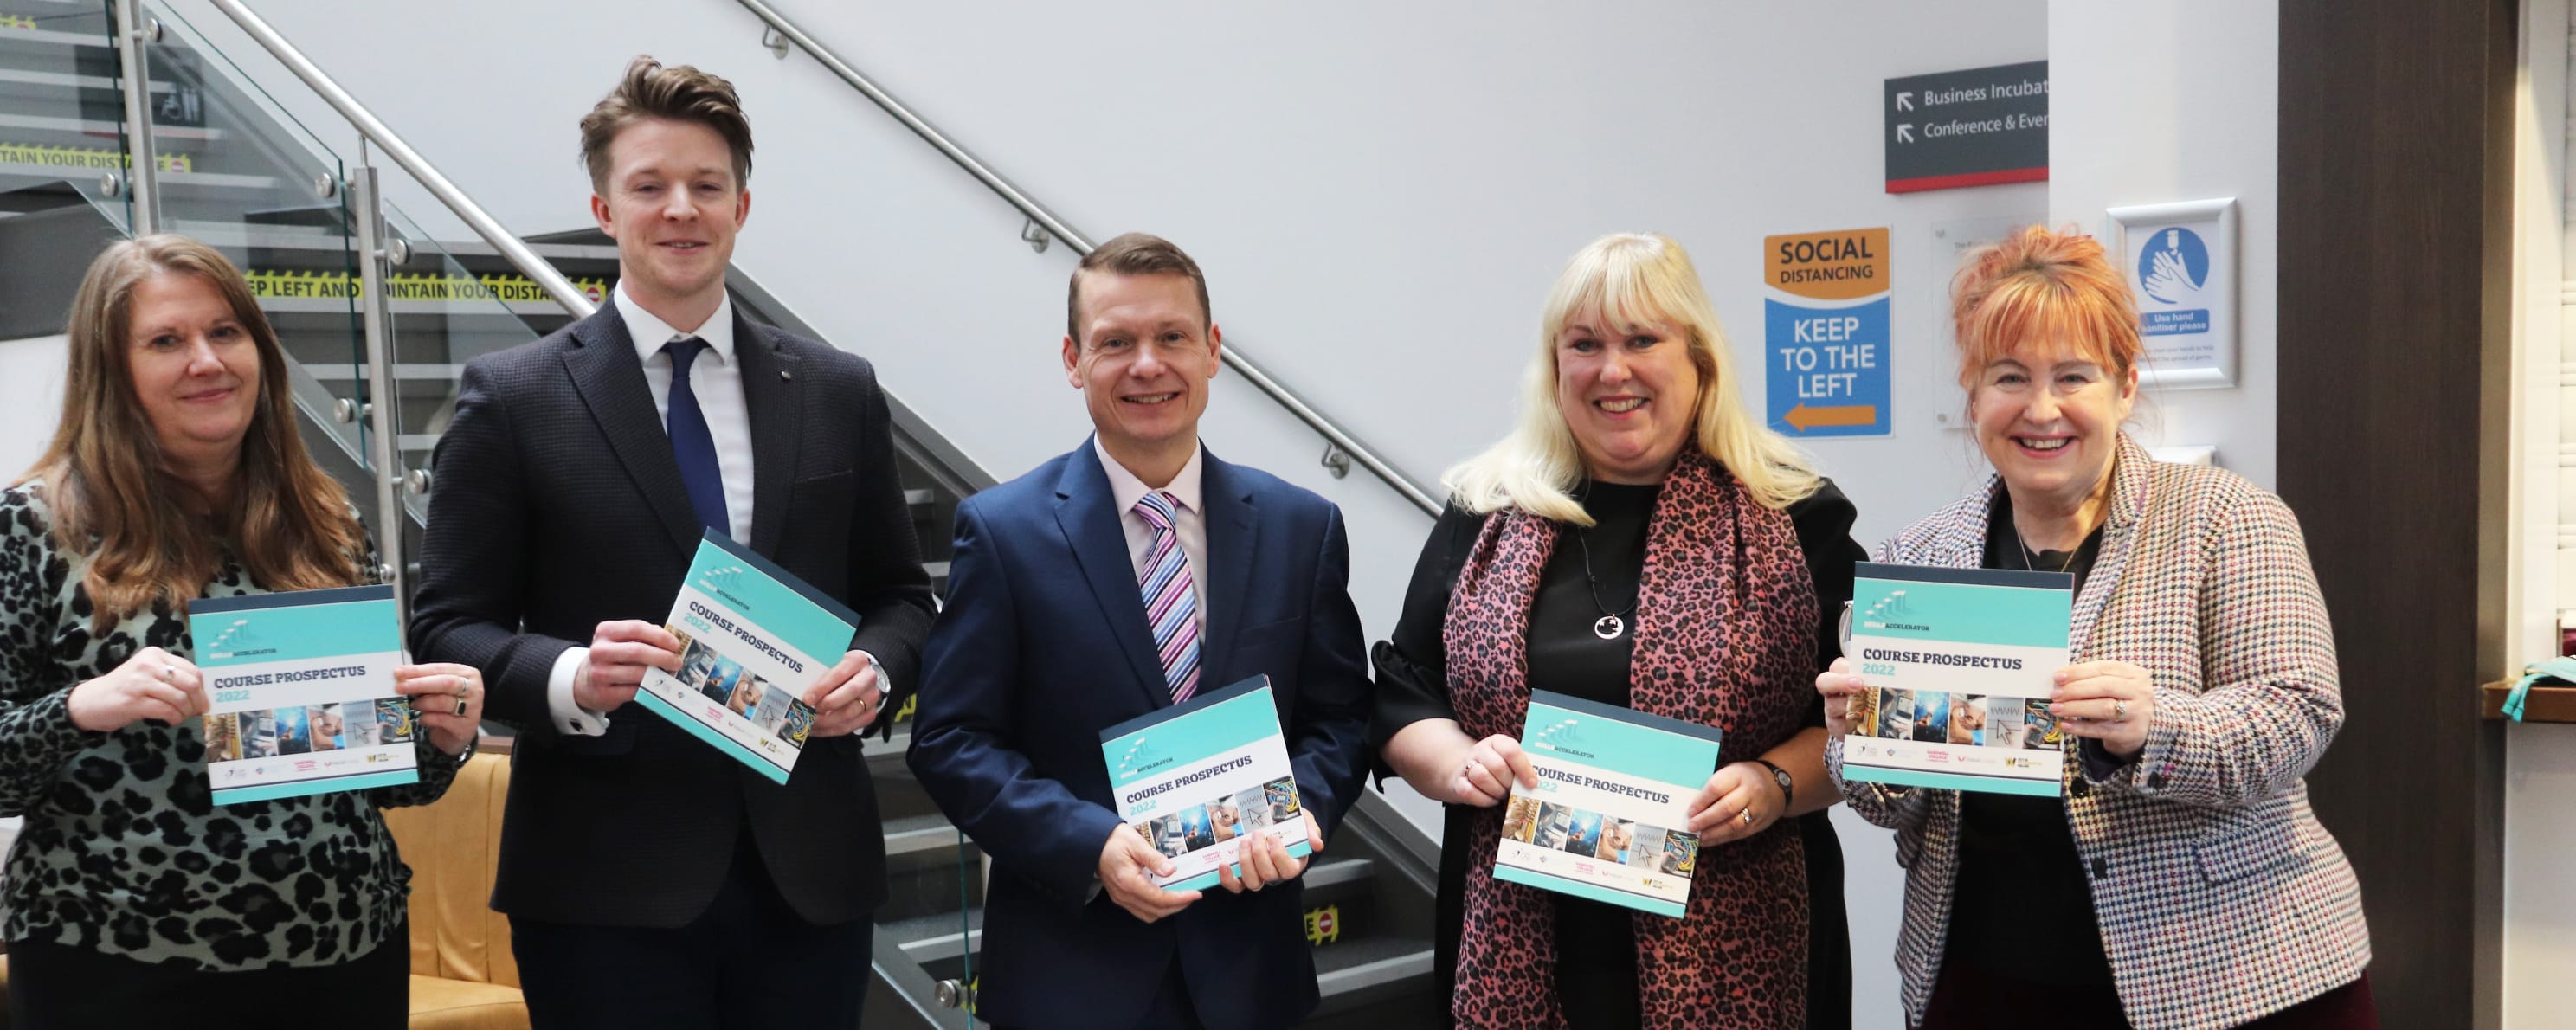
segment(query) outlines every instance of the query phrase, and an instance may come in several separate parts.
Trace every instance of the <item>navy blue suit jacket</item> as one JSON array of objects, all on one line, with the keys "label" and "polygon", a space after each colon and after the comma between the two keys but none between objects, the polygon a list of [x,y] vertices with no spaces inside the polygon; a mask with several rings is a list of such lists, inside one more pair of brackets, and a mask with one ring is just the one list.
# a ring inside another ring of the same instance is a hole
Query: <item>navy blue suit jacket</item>
[{"label": "navy blue suit jacket", "polygon": [[[1200,1017],[1211,1029],[1288,1026],[1312,1009],[1318,996],[1296,881],[1238,895],[1216,888],[1175,917],[1147,925],[1095,890],[1097,861],[1119,825],[1098,731],[1171,704],[1106,474],[1089,442],[1009,483],[981,492],[958,507],[947,603],[925,646],[910,764],[923,787],[992,859],[980,966],[979,1016],[1001,1024],[1126,1030],[1137,1025],[1176,960]],[[1305,489],[1203,453],[1202,492],[1207,541],[1202,683],[1213,689],[1266,673],[1272,683],[1303,807],[1328,834],[1355,799],[1369,762],[1364,737],[1371,699],[1361,628],[1347,592],[1348,546],[1338,508]]]}]

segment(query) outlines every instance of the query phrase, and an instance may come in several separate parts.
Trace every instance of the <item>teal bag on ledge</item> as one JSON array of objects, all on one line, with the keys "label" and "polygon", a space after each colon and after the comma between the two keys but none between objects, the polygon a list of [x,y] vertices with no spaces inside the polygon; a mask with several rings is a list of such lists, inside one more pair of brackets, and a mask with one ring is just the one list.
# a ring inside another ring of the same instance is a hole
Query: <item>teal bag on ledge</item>
[{"label": "teal bag on ledge", "polygon": [[2540,681],[2547,680],[2566,685],[2576,685],[2576,657],[2564,656],[2526,666],[2525,674],[2516,682],[2501,706],[2505,717],[2517,722],[2522,721],[2526,698],[2531,687]]}]

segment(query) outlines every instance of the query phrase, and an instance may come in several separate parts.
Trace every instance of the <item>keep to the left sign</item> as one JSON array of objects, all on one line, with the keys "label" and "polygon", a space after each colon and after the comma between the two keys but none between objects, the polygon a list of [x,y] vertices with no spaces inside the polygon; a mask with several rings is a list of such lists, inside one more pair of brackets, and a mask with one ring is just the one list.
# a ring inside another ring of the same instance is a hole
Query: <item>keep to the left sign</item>
[{"label": "keep to the left sign", "polygon": [[1891,430],[1889,353],[1888,230],[1884,227],[1765,237],[1765,371],[1768,423],[1774,429],[1796,438],[1888,435]]}]

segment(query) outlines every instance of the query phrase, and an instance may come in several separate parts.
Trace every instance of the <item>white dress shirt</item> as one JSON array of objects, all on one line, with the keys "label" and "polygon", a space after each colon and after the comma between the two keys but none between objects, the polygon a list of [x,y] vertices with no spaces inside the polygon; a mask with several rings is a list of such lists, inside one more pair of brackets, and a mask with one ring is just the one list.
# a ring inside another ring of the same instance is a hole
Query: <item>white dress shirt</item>
[{"label": "white dress shirt", "polygon": [[[709,345],[692,363],[689,383],[712,436],[725,495],[730,537],[747,542],[752,524],[754,463],[748,414],[736,352],[733,311],[729,294],[704,324],[693,331],[679,330],[642,308],[624,290],[622,281],[612,292],[612,300],[634,343],[659,421],[667,430],[673,361],[665,346],[680,336],[695,336]],[[598,735],[606,732],[608,715],[583,709],[574,700],[574,678],[590,649],[579,645],[564,652],[553,667],[548,690],[549,714],[559,731],[575,735]]]},{"label": "white dress shirt", "polygon": [[[1168,485],[1161,488],[1177,501],[1173,526],[1187,563],[1193,587],[1197,620],[1203,641],[1206,618],[1206,526],[1202,500],[1202,453],[1194,444],[1190,457]],[[1140,582],[1148,571],[1153,552],[1154,527],[1134,507],[1153,489],[1113,458],[1094,437],[1095,452],[1108,477],[1135,575]]]},{"label": "white dress shirt", "polygon": [[[1203,506],[1201,450],[1194,445],[1189,459],[1163,490],[1175,499],[1174,529],[1190,573],[1201,640],[1204,648],[1206,616],[1206,532]],[[1156,529],[1134,508],[1152,489],[1105,451],[1095,435],[1093,446],[1110,484],[1136,579],[1140,582],[1149,570]],[[1095,872],[1085,899],[1087,903],[1104,889]]]}]

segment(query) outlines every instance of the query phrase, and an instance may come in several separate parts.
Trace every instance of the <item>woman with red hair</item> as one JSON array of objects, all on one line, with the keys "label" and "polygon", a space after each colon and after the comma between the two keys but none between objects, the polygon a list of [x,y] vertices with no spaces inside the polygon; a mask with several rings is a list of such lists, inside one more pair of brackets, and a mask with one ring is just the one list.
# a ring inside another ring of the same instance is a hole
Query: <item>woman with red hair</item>
[{"label": "woman with red hair", "polygon": [[2342,851],[2312,813],[2303,779],[2343,721],[2332,633],[2295,518],[2278,497],[2223,469],[2157,462],[2121,429],[2136,399],[2142,344],[2133,296],[2097,241],[2032,227],[1975,256],[1953,284],[1953,316],[1970,421],[1996,476],[1886,543],[1878,560],[1915,565],[2069,572],[2076,578],[2070,665],[2057,671],[2049,709],[2065,732],[2063,797],[2035,798],[1842,781],[1842,743],[1867,682],[1845,658],[1817,677],[1828,724],[1827,766],[1857,815],[1897,832],[1897,861],[1909,872],[1898,957],[1908,1022],[1924,1028],[2063,1028],[2376,1027],[2364,969],[2371,955],[2356,879]]}]

